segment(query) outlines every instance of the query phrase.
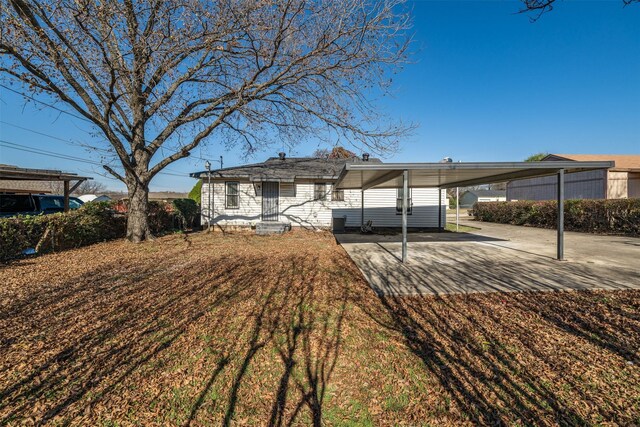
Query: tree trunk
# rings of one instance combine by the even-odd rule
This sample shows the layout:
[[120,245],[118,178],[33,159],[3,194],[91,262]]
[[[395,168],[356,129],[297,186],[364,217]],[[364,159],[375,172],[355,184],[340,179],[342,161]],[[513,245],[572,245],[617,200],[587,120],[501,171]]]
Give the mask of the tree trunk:
[[148,215],[149,211],[148,192],[148,186],[133,182],[128,185],[129,200],[127,224],[127,239],[132,242],[137,243],[141,242],[147,239],[153,238],[149,226]]

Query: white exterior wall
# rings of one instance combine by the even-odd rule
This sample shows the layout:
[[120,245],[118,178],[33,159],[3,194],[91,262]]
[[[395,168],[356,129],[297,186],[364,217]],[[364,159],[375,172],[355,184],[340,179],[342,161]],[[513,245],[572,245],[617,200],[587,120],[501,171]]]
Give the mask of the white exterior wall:
[[[332,185],[327,184],[327,201],[314,201],[314,181],[297,181],[295,185],[295,195],[288,194],[281,189],[279,201],[279,221],[290,223],[295,226],[312,227],[331,227],[333,217],[346,217],[346,227],[359,227],[361,222],[361,190],[344,190],[344,201],[331,201]],[[213,223],[223,225],[251,225],[261,221],[262,204],[260,183],[252,183],[248,181],[239,181],[240,196],[238,209],[225,209],[225,181],[212,181],[211,185],[214,189],[213,206]],[[396,213],[396,189],[372,189],[364,192],[365,204],[364,221],[373,220],[373,227],[401,227],[401,215]],[[415,188],[411,190],[412,198],[412,214],[408,216],[408,227],[438,227],[438,188]],[[206,224],[208,220],[209,189],[205,179],[202,188],[202,224]],[[446,192],[442,191],[442,226],[446,224]]]

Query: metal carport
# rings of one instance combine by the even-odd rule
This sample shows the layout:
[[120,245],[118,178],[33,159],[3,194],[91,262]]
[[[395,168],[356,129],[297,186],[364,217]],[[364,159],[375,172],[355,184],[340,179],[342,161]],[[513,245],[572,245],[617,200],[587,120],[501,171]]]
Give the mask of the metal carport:
[[[407,200],[409,188],[438,188],[440,196],[443,189],[493,183],[542,176],[557,175],[558,185],[557,197],[558,205],[557,214],[558,218],[557,237],[557,259],[562,261],[564,253],[564,174],[583,171],[612,168],[615,162],[546,161],[544,162],[495,162],[449,163],[347,163],[341,173],[335,185],[337,189],[359,189],[363,191],[373,188],[403,188],[402,213],[402,263],[407,261]],[[441,214],[439,214],[439,223],[441,228]],[[438,197],[441,204],[442,197]]]

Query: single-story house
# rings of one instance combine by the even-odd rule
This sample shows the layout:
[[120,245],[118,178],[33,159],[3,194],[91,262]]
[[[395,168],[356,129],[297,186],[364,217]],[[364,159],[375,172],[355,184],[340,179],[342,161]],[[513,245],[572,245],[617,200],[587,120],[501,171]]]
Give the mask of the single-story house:
[[[338,190],[333,187],[346,163],[382,163],[378,160],[365,155],[361,158],[335,159],[313,158],[289,158],[282,152],[279,157],[272,157],[264,162],[214,170],[192,173],[191,177],[203,180],[201,198],[202,224],[212,223],[221,226],[253,226],[269,222],[309,228],[331,228],[337,221],[347,227],[359,227],[371,220],[374,228],[402,227],[402,188],[371,189],[364,191],[357,189]],[[439,188],[414,188],[409,190],[408,228],[437,228],[439,224],[438,210],[441,214],[440,222],[444,224],[446,204],[446,193],[441,191],[442,201],[438,200]]]
[[[615,199],[640,198],[640,155],[597,155],[575,154],[549,154],[541,161],[613,161],[615,166],[609,169],[591,170],[571,173],[567,173],[565,177],[565,199]],[[510,181],[507,185],[507,200],[554,200],[557,196],[557,179],[551,176]]]
[[466,191],[460,196],[459,205],[462,208],[471,208],[475,203],[480,202],[485,202],[506,201],[506,190],[493,190],[479,189],[477,190],[470,190]]

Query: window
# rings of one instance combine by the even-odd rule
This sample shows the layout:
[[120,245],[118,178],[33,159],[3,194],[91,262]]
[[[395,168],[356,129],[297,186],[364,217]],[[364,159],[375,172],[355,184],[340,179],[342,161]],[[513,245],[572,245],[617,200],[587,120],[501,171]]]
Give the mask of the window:
[[295,189],[295,184],[293,183],[285,183],[281,182],[280,185],[280,196],[283,197],[294,197],[296,196]]
[[327,198],[326,183],[315,183],[314,186],[314,200],[319,201],[325,201]]
[[74,198],[70,198],[69,201],[69,205],[70,209],[77,209],[81,207],[83,203],[82,203],[80,199]]
[[5,213],[9,213],[24,212],[33,211],[34,209],[33,203],[30,195],[0,195],[0,212]]
[[227,209],[239,209],[239,182],[225,182],[225,186],[226,192],[225,196],[226,200],[226,205],[225,205]]
[[[403,188],[402,190],[402,188],[398,188],[397,190],[396,207],[396,214],[402,215]],[[407,202],[407,214],[410,215],[412,214],[412,192],[410,187],[409,190]]]
[[60,212],[64,211],[64,197],[50,196],[43,196],[39,198],[40,206],[40,210],[46,212]]
[[335,187],[334,186],[332,193],[332,201],[344,201],[344,190],[339,189],[335,189]]

